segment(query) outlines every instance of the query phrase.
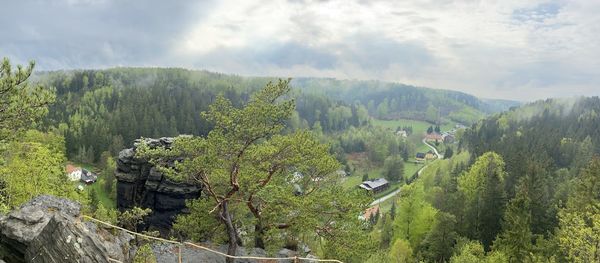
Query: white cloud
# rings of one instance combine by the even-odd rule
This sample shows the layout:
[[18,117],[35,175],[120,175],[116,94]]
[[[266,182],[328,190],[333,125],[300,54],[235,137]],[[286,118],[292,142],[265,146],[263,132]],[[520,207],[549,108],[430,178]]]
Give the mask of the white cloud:
[[[599,6],[588,1],[575,2],[515,1],[486,2],[476,1],[333,1],[244,1],[242,5],[237,1],[225,1],[211,11],[210,15],[182,35],[182,41],[173,47],[181,54],[191,55],[191,59],[211,57],[224,58],[213,54],[234,49],[241,53],[288,42],[300,43],[309,48],[326,52],[334,57],[334,68],[320,69],[305,64],[282,67],[268,61],[257,63],[255,58],[243,59],[234,56],[238,69],[243,68],[245,73],[260,75],[279,74],[360,78],[407,82],[411,84],[461,90],[483,96],[525,99],[564,95],[557,87],[574,88],[586,93],[582,87],[594,85],[600,78],[586,73],[596,72],[600,67],[594,59],[600,55],[599,26],[597,13]],[[418,57],[394,56],[403,50],[423,53]],[[383,40],[398,43],[398,45],[369,45]],[[415,49],[405,43],[416,43],[421,46]],[[586,78],[572,78],[572,74],[586,76]],[[195,62],[194,66],[201,67],[208,64]],[[549,66],[545,72],[544,64]]]
[[[308,76],[395,81],[416,85],[465,91],[479,96],[524,99],[577,95],[600,95],[596,86],[600,80],[600,17],[600,2],[584,0],[570,1],[523,1],[519,0],[483,1],[419,0],[415,1],[365,0],[337,0],[325,1],[295,0],[188,2],[174,4],[138,2],[125,4],[108,0],[53,0],[51,4],[23,15],[20,27],[1,27],[17,17],[0,17],[0,28],[12,38],[0,41],[0,52],[22,59],[37,59],[39,64],[48,68],[101,67],[115,65],[183,66],[248,75]],[[30,10],[37,5],[25,1],[14,10]]]

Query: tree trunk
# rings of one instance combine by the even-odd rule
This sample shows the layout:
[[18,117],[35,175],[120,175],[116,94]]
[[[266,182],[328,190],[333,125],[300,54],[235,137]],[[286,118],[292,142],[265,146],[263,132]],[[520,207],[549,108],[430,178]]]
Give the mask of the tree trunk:
[[[226,227],[228,233],[229,241],[228,249],[227,254],[230,255],[235,256],[238,244],[241,240],[240,241],[238,237],[237,230],[234,225],[232,221],[231,215],[229,211],[227,201],[222,202],[222,211],[221,215]],[[227,258],[226,261],[228,263],[233,263],[235,259],[231,258]]]

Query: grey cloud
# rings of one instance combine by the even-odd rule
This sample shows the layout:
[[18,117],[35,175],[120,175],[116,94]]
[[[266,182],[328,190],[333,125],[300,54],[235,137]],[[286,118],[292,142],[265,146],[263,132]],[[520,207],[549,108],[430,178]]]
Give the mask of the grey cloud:
[[529,63],[516,66],[509,71],[511,72],[496,83],[496,87],[518,87],[529,86],[536,89],[543,89],[560,83],[564,85],[579,85],[583,84],[593,86],[600,82],[600,77],[594,72],[588,72],[584,69],[579,68],[567,65],[560,61],[539,61],[537,62]]
[[[404,81],[408,84],[427,85],[437,88],[452,88],[492,97],[496,94],[505,98],[514,98],[516,90],[541,94],[532,97],[563,95],[557,89],[564,87],[578,87],[563,93],[600,95],[598,70],[599,64],[593,58],[599,56],[597,10],[600,6],[589,1],[577,3],[553,1],[531,7],[521,8],[528,5],[507,3],[496,11],[497,3],[444,0],[409,1],[405,2],[357,0],[360,6],[353,6],[354,2],[337,2],[353,8],[340,13],[320,9],[333,6],[316,1],[291,0],[275,4],[259,1],[241,5],[244,9],[234,10],[238,3],[213,1],[117,0],[22,0],[3,3],[0,18],[0,57],[7,56],[18,64],[34,58],[41,70],[121,66],[178,66],[249,75],[288,74],[292,76],[325,76],[378,79],[388,81]],[[464,16],[464,9],[474,7],[485,9],[490,14]],[[187,46],[206,45],[196,49]]]
[[274,46],[255,55],[255,59],[258,61],[263,61],[285,68],[297,65],[308,65],[318,69],[330,69],[334,67],[337,62],[337,58],[329,52],[313,48],[294,42],[289,42]]
[[433,58],[429,50],[421,43],[414,41],[410,41],[402,42],[375,35],[368,34],[364,35],[358,35],[348,39],[345,41],[347,46],[345,57],[350,62],[356,63],[365,70],[383,70],[388,68],[394,64],[415,68],[427,65],[433,62]]
[[[140,65],[158,63],[159,59],[163,56],[177,36],[195,19],[203,12],[202,5],[191,5],[186,1],[95,1],[41,1],[28,0],[2,4],[4,11],[0,18],[0,31],[3,32],[0,41],[0,51],[3,56],[8,56],[22,63],[30,59],[36,59],[39,67],[43,69],[90,67],[136,64]],[[210,2],[205,2],[203,6],[208,6]]]

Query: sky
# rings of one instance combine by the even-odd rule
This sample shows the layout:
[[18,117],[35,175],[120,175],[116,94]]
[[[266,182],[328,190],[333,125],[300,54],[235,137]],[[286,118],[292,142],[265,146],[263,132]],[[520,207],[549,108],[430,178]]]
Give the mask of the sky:
[[327,1],[279,0],[210,1],[98,0],[16,0],[3,2],[0,12],[0,57],[8,57],[14,64],[35,60],[37,70],[106,68],[119,66],[180,67],[251,76],[304,77],[323,77],[343,79],[380,80],[433,88],[457,90],[487,98],[499,98],[525,101],[553,97],[569,97],[583,95],[600,95],[600,0],[566,1],[476,1],[424,0],[420,1],[356,0]]

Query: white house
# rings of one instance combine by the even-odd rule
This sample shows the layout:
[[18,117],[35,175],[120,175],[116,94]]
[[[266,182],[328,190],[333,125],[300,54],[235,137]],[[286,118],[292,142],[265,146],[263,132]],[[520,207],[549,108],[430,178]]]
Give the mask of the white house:
[[66,166],[67,175],[70,181],[79,181],[81,178],[82,174],[82,170],[80,167],[76,167],[70,164]]

